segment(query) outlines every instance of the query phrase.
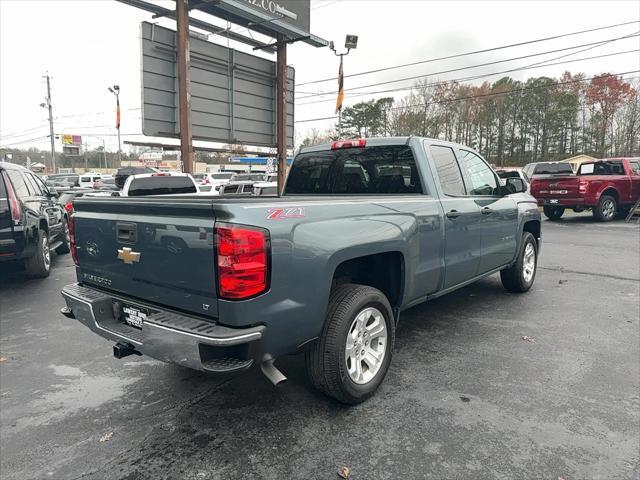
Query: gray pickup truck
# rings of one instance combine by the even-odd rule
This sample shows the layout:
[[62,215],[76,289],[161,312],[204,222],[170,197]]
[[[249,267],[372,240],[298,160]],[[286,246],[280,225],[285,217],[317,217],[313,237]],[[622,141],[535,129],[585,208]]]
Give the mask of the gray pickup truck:
[[498,272],[505,288],[512,292],[527,292],[534,280],[541,241],[541,222],[536,200],[522,191],[526,188],[520,178],[509,178],[503,185],[488,164],[473,150],[460,145],[418,137],[348,140],[304,149],[295,156],[282,197],[245,198],[197,197],[82,198],[76,202],[70,230],[78,281],[61,291],[67,306],[61,312],[115,343],[114,356],[141,354],[211,373],[238,373],[258,364],[274,385],[286,378],[273,364],[276,357],[305,351],[307,369],[314,386],[343,403],[358,403],[372,395],[383,380],[391,360],[400,311]]

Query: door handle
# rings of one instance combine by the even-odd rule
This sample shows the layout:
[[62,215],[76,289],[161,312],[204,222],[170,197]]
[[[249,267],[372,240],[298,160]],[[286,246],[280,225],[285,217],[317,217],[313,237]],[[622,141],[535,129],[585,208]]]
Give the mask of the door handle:
[[456,210],[452,210],[446,213],[446,217],[449,218],[454,219],[460,216],[462,213]]
[[483,209],[482,207],[481,213],[486,215],[490,214],[494,212],[495,211],[488,207],[484,207]]

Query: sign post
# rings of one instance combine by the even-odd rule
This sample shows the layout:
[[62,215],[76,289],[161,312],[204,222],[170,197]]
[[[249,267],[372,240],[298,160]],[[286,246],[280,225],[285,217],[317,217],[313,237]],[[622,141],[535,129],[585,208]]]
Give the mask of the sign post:
[[192,138],[191,82],[190,77],[190,52],[188,0],[176,0],[176,6],[177,28],[177,61],[178,85],[179,113],[180,143],[181,147],[181,158],[184,173],[194,173]]
[[286,176],[287,142],[287,104],[286,99],[287,69],[286,54],[287,48],[286,37],[282,34],[278,34],[277,39],[277,67],[276,90],[276,125],[277,147],[277,164],[278,194],[282,196],[284,185],[284,181]]

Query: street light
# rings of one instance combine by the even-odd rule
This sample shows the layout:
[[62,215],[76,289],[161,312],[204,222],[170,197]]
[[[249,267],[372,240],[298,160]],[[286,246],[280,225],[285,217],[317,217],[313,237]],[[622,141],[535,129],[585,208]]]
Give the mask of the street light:
[[119,99],[120,89],[119,85],[113,85],[113,87],[108,87],[108,91],[115,95],[116,99],[116,126],[118,137],[118,161],[121,162],[121,148],[120,125],[120,106]]
[[342,103],[344,95],[344,85],[343,62],[343,57],[349,54],[350,50],[357,48],[358,39],[358,35],[347,34],[345,38],[345,44],[346,52],[338,53],[336,49],[333,41],[328,42],[330,50],[334,52],[335,55],[340,57],[340,61],[338,81],[339,88],[338,93],[338,98],[336,104],[336,109],[339,116],[339,123],[338,125],[339,135],[342,134],[341,128],[342,108]]

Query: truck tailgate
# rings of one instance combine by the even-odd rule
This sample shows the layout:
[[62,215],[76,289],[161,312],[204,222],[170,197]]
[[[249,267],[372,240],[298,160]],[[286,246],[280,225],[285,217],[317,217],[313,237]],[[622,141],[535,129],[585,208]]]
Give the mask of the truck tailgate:
[[74,215],[80,281],[148,302],[213,318],[217,315],[217,306],[214,261],[214,226],[215,218],[211,199],[201,198],[172,198],[170,205],[163,197],[127,198],[112,198],[105,199],[97,198],[77,200]]
[[533,177],[530,186],[530,191],[533,196],[539,199],[552,199],[575,198],[580,197],[579,188],[579,178],[574,175],[541,175]]

